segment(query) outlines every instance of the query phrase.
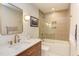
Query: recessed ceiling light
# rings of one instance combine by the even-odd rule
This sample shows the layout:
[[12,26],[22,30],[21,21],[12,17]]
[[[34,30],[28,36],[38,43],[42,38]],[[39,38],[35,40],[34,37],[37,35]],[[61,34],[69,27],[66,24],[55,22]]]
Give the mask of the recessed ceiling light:
[[52,11],[55,11],[55,8],[52,8]]

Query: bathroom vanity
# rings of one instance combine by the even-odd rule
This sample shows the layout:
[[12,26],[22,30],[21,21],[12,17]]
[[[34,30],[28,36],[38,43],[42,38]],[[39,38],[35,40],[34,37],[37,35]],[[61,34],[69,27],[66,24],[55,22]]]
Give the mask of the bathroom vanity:
[[0,56],[40,56],[41,54],[41,40],[39,39],[28,39],[30,40],[25,39],[23,40],[22,40],[18,43],[15,45],[10,45],[7,43],[0,45]]
[[35,44],[31,47],[18,54],[17,56],[41,56],[41,41]]

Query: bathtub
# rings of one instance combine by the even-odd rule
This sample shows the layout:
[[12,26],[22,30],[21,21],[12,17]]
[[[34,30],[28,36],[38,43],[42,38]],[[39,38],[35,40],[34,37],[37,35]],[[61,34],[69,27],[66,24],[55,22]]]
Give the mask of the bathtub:
[[55,40],[47,39],[43,39],[42,46],[42,56],[69,56],[70,55],[70,51],[69,42],[67,41]]

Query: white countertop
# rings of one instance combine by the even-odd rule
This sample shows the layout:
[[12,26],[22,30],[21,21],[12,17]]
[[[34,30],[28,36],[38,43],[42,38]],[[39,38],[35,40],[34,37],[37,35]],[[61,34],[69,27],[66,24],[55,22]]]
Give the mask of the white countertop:
[[12,46],[8,44],[0,45],[0,56],[14,56],[29,48],[32,47],[32,46],[42,40],[38,39],[30,39],[28,40],[23,40],[15,45],[12,45]]

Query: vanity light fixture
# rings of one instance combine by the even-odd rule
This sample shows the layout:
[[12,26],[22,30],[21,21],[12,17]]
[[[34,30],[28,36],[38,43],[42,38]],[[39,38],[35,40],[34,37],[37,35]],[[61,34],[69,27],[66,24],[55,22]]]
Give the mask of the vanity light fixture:
[[25,16],[24,19],[26,21],[30,20],[30,16]]

